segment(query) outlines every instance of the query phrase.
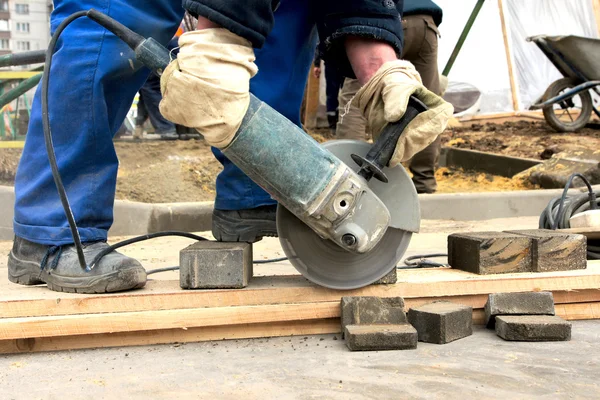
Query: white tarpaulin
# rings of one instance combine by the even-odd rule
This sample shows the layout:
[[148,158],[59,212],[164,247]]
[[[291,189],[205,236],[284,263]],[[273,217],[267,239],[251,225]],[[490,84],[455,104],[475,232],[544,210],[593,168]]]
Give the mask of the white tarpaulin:
[[[561,75],[534,43],[525,41],[527,37],[539,34],[552,35],[574,35],[598,38],[598,29],[593,11],[592,0],[504,0],[504,11],[518,98],[518,108],[523,111],[533,102],[542,95],[548,86]],[[499,4],[497,0],[486,0],[456,61],[449,75],[449,81],[464,82],[477,86],[482,93],[480,113],[495,113],[514,111],[509,74],[500,16]],[[434,0],[444,11],[443,22],[440,27],[441,35],[439,42],[439,66],[442,71],[477,0]]]
[[510,33],[512,52],[517,80],[519,99],[519,109],[525,109],[539,98],[550,84],[562,76],[535,44],[525,41],[527,37],[541,34],[550,36],[567,35],[574,35],[594,38],[598,38],[598,29],[594,16],[591,0],[506,0],[507,26]]

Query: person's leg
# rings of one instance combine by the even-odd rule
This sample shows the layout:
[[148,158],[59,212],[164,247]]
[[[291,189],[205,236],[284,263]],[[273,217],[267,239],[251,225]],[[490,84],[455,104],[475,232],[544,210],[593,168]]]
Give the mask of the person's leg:
[[[437,64],[438,44],[438,32],[431,16],[408,16],[404,18],[405,30],[405,49],[402,57],[413,63],[421,76],[424,86],[438,95],[440,90],[439,77],[439,72]],[[418,193],[434,193],[438,187],[435,177],[435,171],[439,158],[441,147],[441,138],[438,137],[433,143],[417,154],[410,160],[409,168],[413,175],[412,180]]]
[[357,107],[348,104],[357,93],[361,86],[359,81],[355,79],[346,78],[341,89],[339,96],[339,105],[340,113],[337,125],[336,134],[337,138],[343,139],[366,140],[366,121]]
[[[119,39],[88,19],[83,18],[71,24],[64,32],[58,44],[50,73],[49,110],[51,127],[59,168],[83,242],[88,243],[105,241],[113,219],[113,206],[118,162],[112,141],[112,137],[124,120],[135,94],[146,79],[149,71],[136,63],[132,66],[133,52]],[[21,283],[34,283],[35,263],[41,279],[66,279],[48,286],[57,290],[82,291],[115,291],[140,286],[141,277],[123,276],[118,269],[123,266],[124,257],[115,252],[104,258],[100,264],[85,276],[74,255],[73,240],[52,176],[44,145],[40,99],[40,86],[33,103],[27,139],[15,180],[16,203],[14,220],[15,244],[9,258],[9,273],[13,273],[12,280]],[[152,36],[166,44],[175,32],[183,15],[180,0],[153,1],[151,8],[144,0],[55,0],[51,21],[53,32],[63,19],[74,12],[93,8],[106,13],[143,35]],[[97,244],[89,244],[86,248],[86,257],[97,252]],[[50,275],[45,269],[39,266],[54,269]],[[128,265],[136,264],[138,272],[141,265],[127,261]]]
[[144,100],[144,105],[156,134],[162,135],[166,139],[176,139],[178,138],[174,124],[163,117],[159,110],[159,106],[162,96],[160,89],[160,78],[154,74],[151,74],[139,91]]
[[[316,33],[310,10],[305,0],[287,0],[282,2],[275,14],[275,25],[263,48],[256,51],[256,63],[260,72],[250,81],[250,91],[260,99],[274,108],[300,127],[300,109],[307,77],[316,45]],[[216,185],[217,192],[213,217],[213,234],[218,240],[229,241],[243,241],[254,242],[264,236],[276,236],[275,217],[276,203],[269,194],[259,187],[217,149],[213,147],[213,152],[218,160],[223,164],[223,170],[217,178]]]

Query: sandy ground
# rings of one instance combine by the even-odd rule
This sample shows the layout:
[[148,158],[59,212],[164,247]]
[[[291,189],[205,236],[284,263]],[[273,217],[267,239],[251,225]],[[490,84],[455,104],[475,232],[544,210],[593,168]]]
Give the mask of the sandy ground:
[[[146,141],[142,143],[130,143],[121,141],[114,144],[120,161],[116,198],[150,203],[169,202],[183,202],[213,200],[215,195],[215,177],[221,170],[221,166],[215,159],[204,141]],[[448,129],[443,135],[443,143],[448,146],[537,159],[548,158],[553,154],[562,150],[586,147],[600,148],[600,130],[587,128],[576,134],[557,134],[542,122],[530,121],[520,121],[501,124],[473,124],[469,127]],[[441,168],[437,171],[438,193],[524,190],[537,188],[523,179],[510,179],[492,175]],[[0,185],[13,185],[21,149],[0,149]],[[311,133],[320,142],[331,139],[327,129]]]

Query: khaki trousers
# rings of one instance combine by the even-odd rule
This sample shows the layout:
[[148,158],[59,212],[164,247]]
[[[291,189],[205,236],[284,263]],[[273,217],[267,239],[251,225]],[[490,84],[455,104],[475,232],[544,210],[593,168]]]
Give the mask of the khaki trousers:
[[[425,15],[404,16],[403,21],[405,42],[401,58],[410,61],[415,67],[421,76],[424,86],[436,94],[440,93],[439,73],[437,64],[438,44],[438,30],[431,16]],[[346,78],[339,96],[340,118],[335,132],[338,139],[348,139],[367,140],[365,129],[366,123],[364,118],[356,107],[347,105],[360,88],[359,82],[355,79]],[[432,193],[436,191],[437,185],[435,178],[435,169],[438,163],[441,146],[440,136],[433,143],[413,157],[409,163],[409,168],[413,175],[413,181],[418,193]]]

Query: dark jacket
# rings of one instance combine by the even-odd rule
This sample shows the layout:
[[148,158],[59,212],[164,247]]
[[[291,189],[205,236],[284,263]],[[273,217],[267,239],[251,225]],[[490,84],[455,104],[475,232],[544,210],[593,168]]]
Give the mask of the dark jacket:
[[431,0],[404,0],[403,11],[403,15],[407,16],[414,15],[418,15],[422,14],[431,16],[437,26],[441,25],[443,13],[441,8]]
[[[324,61],[336,66],[346,76],[354,76],[347,58],[344,46],[345,38],[351,35],[377,39],[389,43],[399,55],[402,51],[403,33],[396,6],[402,8],[403,0],[306,0],[307,7],[311,7],[320,38],[320,50]],[[183,6],[195,16],[200,15],[247,39],[257,48],[261,48],[273,26],[273,12],[280,0],[183,0]]]

